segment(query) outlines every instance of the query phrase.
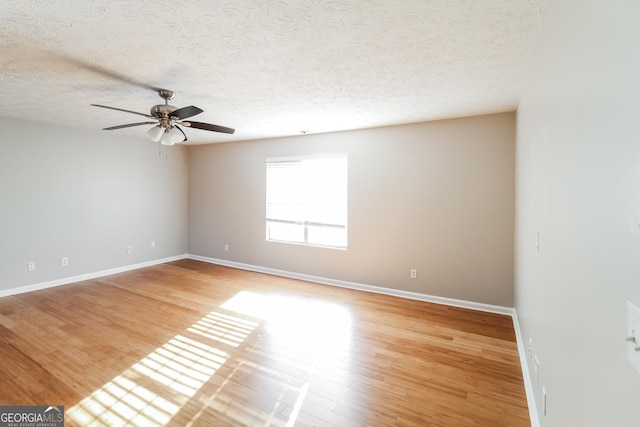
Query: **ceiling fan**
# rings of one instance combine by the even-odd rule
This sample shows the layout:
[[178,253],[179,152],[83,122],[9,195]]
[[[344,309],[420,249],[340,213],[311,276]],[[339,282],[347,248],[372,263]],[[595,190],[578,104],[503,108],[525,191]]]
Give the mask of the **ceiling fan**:
[[185,119],[194,116],[203,112],[200,108],[193,106],[178,108],[168,104],[169,100],[173,99],[174,95],[173,91],[165,89],[157,89],[159,96],[165,100],[165,104],[154,105],[151,109],[149,114],[141,113],[129,110],[96,104],[90,104],[93,106],[126,112],[146,117],[154,121],[139,122],[121,125],[104,128],[103,130],[112,130],[144,125],[155,125],[146,134],[148,138],[155,142],[159,142],[163,145],[172,145],[186,141],[188,138],[180,126],[188,127],[210,131],[231,134],[235,133],[235,129],[207,123],[192,121],[185,121]]

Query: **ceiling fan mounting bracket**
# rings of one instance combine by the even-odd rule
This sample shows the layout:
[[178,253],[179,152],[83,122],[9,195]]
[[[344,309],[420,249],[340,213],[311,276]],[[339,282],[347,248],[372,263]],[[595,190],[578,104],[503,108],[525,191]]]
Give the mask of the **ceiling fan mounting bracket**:
[[158,89],[158,93],[161,98],[165,99],[165,103],[174,98],[174,92],[170,90],[164,89]]

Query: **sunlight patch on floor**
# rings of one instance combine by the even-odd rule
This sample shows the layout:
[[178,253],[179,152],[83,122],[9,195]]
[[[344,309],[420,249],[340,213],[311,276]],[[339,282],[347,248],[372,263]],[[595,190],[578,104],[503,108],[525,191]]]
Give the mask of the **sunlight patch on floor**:
[[187,331],[236,347],[243,342],[246,337],[259,323],[250,321],[216,312],[212,312],[189,328]]
[[[67,415],[84,426],[124,426],[157,427],[164,426],[178,413],[181,408],[211,377],[229,359],[229,354],[219,349],[181,335],[176,336],[118,376],[68,410]],[[236,347],[249,335],[257,323],[230,316],[212,312],[190,327],[187,331],[199,331],[200,334]]]
[[[211,378],[232,356],[221,348],[229,351],[242,345],[250,334],[263,324],[266,335],[277,346],[299,356],[305,363],[305,371],[309,372],[344,359],[350,347],[352,321],[349,311],[340,305],[296,297],[276,295],[264,295],[247,291],[241,291],[221,306],[222,311],[212,311],[187,329],[184,335],[179,334],[69,409],[67,413],[71,419],[84,426],[122,426],[159,427],[166,426]],[[298,387],[283,383],[270,408],[259,409],[229,398],[224,391],[225,387],[250,361],[237,360],[235,367],[214,393],[203,401],[202,409],[195,414],[192,423],[197,421],[204,411],[212,409],[238,421],[248,422],[252,420],[263,423],[293,426],[302,408],[308,392],[308,383]],[[295,393],[295,406],[288,417],[279,412],[287,406],[282,401],[288,393]],[[266,368],[257,365],[252,368],[259,371]]]
[[221,306],[221,308],[265,320],[266,324],[266,331],[289,348],[304,355],[326,360],[331,359],[340,359],[346,355],[350,345],[352,321],[349,310],[339,305],[305,298],[276,295],[264,295],[247,291],[241,291]]

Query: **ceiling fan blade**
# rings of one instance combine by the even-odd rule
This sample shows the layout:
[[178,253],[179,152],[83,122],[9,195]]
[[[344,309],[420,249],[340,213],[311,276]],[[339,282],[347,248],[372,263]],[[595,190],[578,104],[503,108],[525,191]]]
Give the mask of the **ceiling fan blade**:
[[184,136],[184,140],[180,142],[184,142],[187,141],[187,137],[185,133],[179,126],[175,125],[173,126],[180,131],[183,135]]
[[62,52],[50,51],[46,52],[51,56],[51,61],[60,62],[66,62],[77,67],[79,67],[93,73],[101,75],[114,80],[146,89],[150,89],[157,92],[160,88],[137,80],[123,73],[115,71],[94,63],[90,63],[83,59],[66,54]]
[[91,106],[94,106],[109,109],[125,112],[126,112],[134,114],[139,115],[153,119],[155,119],[155,117],[151,115],[143,113],[141,113],[129,110],[119,108],[107,106],[96,104],[91,104]]
[[180,123],[184,126],[199,129],[217,132],[231,134],[235,133],[235,129],[221,126],[217,125],[199,122],[190,121]]
[[118,129],[131,127],[144,125],[155,124],[158,122],[140,122],[138,123],[134,123],[121,125],[104,128],[102,129],[105,130],[113,130]]
[[194,116],[203,112],[203,110],[197,107],[193,106],[188,106],[186,107],[180,108],[170,113],[170,116],[175,117],[179,120]]

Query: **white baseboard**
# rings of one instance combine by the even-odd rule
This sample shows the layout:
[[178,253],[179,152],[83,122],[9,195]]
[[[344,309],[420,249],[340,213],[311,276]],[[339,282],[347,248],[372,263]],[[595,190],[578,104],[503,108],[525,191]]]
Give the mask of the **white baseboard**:
[[187,258],[204,262],[246,270],[302,280],[310,282],[357,290],[394,296],[433,303],[471,309],[481,311],[513,316],[514,312],[513,308],[442,297],[419,293],[351,282],[292,272],[264,267],[230,261],[188,254]]
[[187,255],[180,255],[176,256],[139,263],[86,274],[68,277],[60,279],[4,290],[0,290],[0,298],[3,297],[55,287],[82,281],[89,280],[114,274],[133,270],[187,258]]
[[532,427],[540,427],[540,422],[538,416],[537,408],[535,400],[534,389],[528,366],[528,361],[527,356],[526,345],[521,333],[517,313],[514,308],[513,319],[514,327],[519,355],[520,359],[523,378],[527,400],[531,423]]

